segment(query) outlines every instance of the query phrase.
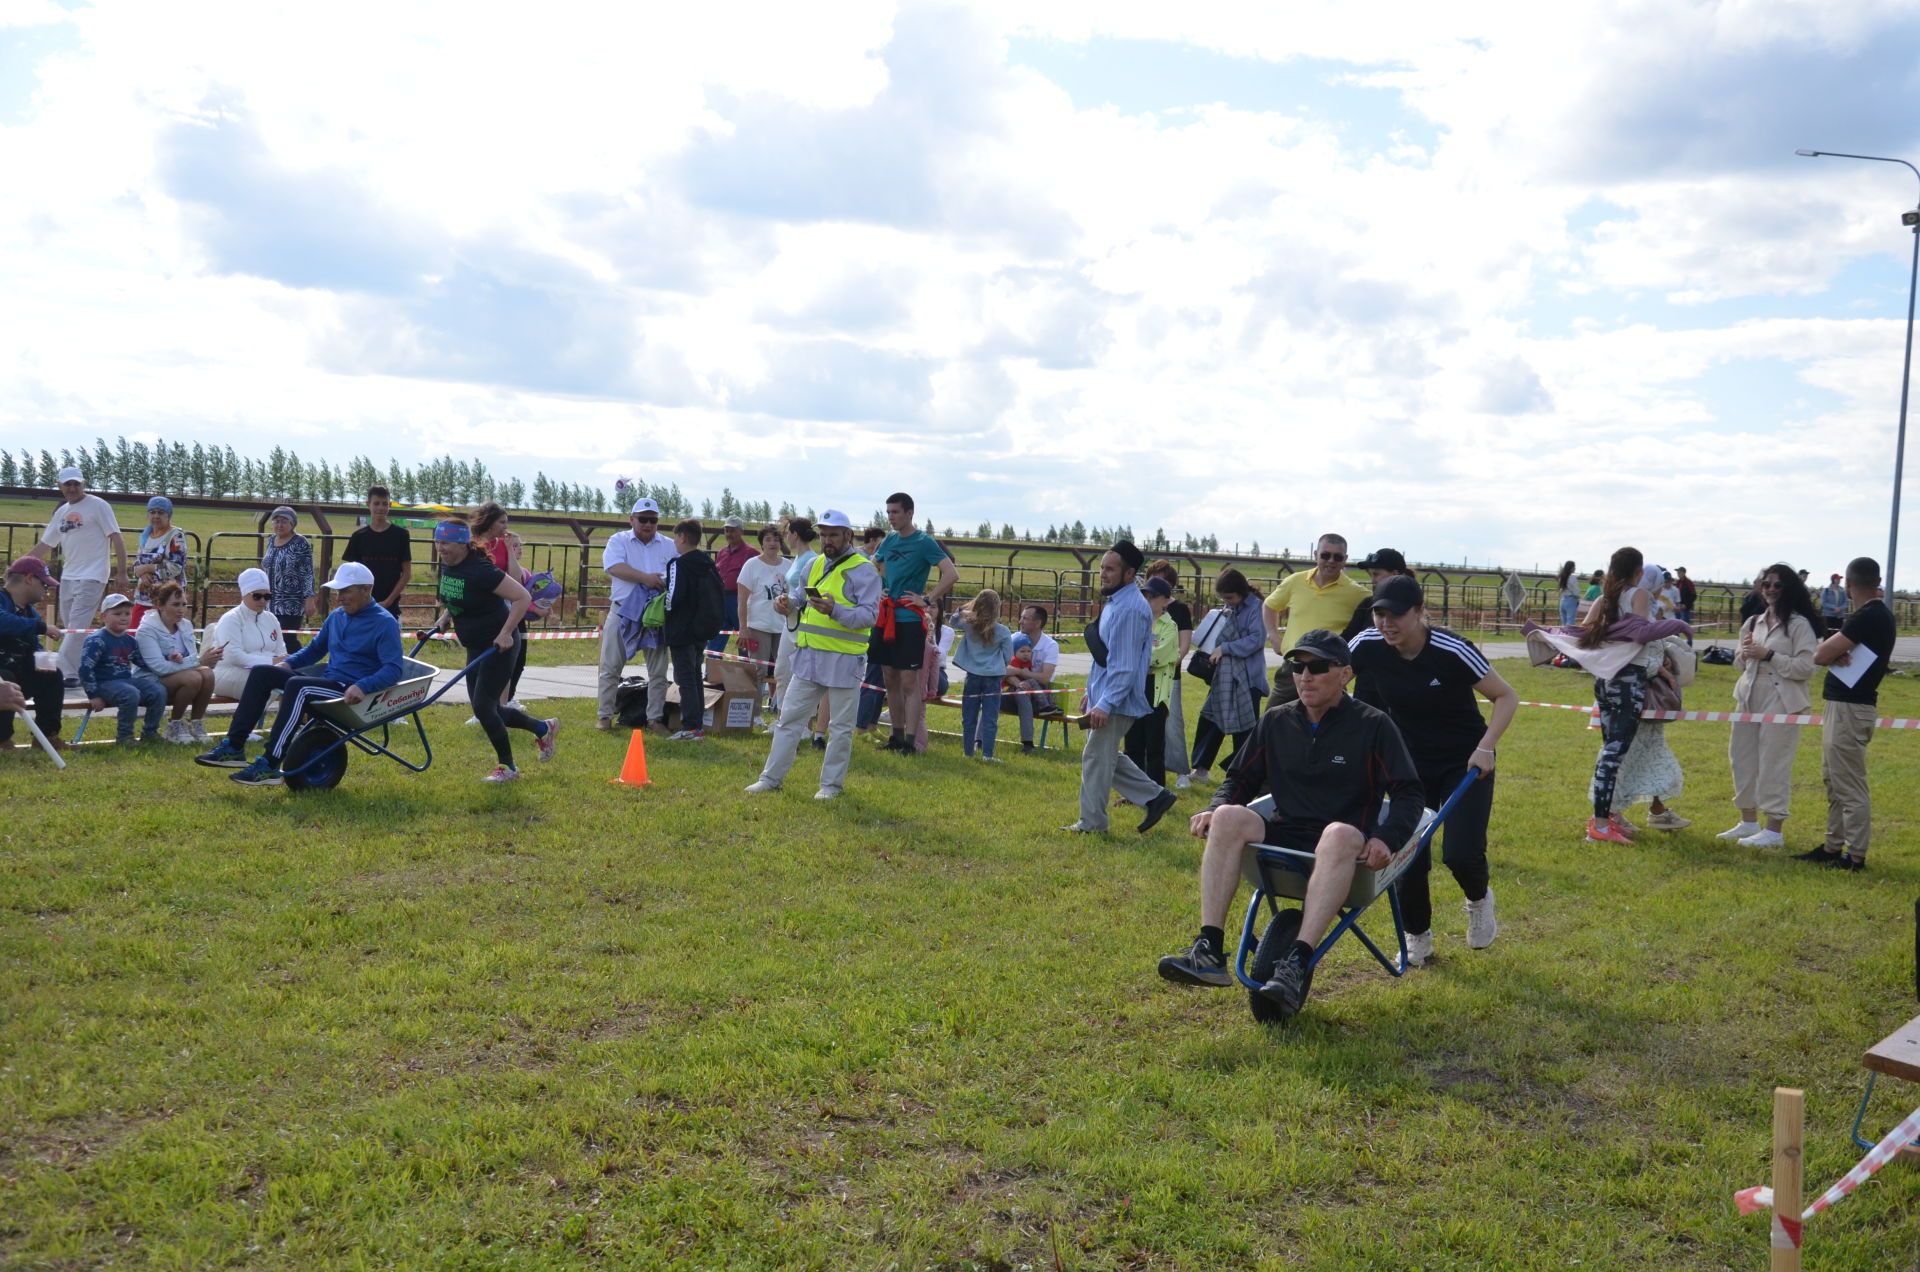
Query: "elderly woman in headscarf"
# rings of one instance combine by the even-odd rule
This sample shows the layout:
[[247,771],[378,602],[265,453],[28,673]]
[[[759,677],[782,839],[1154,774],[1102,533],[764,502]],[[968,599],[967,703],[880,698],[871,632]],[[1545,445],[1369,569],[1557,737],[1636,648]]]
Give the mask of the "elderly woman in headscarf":
[[305,537],[296,533],[297,515],[289,506],[279,506],[270,514],[273,536],[262,555],[261,566],[269,576],[273,598],[270,608],[281,628],[289,652],[300,649],[301,642],[297,634],[306,620],[317,613],[311,545]]
[[1209,770],[1224,739],[1232,736],[1235,754],[1258,722],[1267,686],[1264,655],[1265,633],[1261,615],[1262,595],[1237,568],[1225,567],[1217,576],[1214,589],[1224,615],[1224,629],[1212,653],[1214,672],[1207,697],[1201,710],[1194,740],[1191,781],[1211,781]]

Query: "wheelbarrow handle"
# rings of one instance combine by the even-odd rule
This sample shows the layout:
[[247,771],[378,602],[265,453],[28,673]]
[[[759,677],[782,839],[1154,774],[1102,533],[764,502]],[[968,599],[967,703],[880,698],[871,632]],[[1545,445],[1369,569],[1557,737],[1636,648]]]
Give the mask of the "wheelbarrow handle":
[[1451,793],[1436,815],[1432,825],[1437,827],[1444,823],[1446,819],[1474,782],[1484,775],[1480,769],[1470,767],[1465,776]]

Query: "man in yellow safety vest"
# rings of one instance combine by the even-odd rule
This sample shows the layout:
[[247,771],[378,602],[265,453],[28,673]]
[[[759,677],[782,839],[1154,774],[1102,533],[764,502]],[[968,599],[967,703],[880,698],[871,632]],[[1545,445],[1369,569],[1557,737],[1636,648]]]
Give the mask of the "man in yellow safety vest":
[[744,789],[751,794],[780,790],[823,696],[829,704],[828,740],[816,799],[831,800],[842,794],[850,761],[859,690],[867,664],[870,633],[877,616],[883,588],[872,562],[852,547],[853,524],[843,510],[827,509],[818,522],[822,554],[809,567],[804,594],[778,598],[774,606],[783,615],[796,606],[805,606],[796,634],[791,678],[773,734],[769,757],[758,779]]

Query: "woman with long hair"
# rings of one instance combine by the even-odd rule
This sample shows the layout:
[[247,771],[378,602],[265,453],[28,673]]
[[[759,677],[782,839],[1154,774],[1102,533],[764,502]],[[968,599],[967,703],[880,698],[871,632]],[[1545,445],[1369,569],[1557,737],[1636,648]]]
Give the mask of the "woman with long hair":
[[[1643,799],[1649,804],[1647,827],[1672,831],[1689,827],[1692,821],[1680,815],[1666,804],[1684,790],[1684,772],[1666,741],[1666,720],[1642,719],[1621,763],[1609,811],[1631,838],[1639,829],[1625,818],[1625,811]],[[1678,659],[1688,656],[1684,639],[1672,636],[1647,642],[1637,662],[1647,676],[1642,709],[1679,710],[1683,704],[1677,680]],[[1640,588],[1652,599],[1650,613],[1655,619],[1666,617],[1660,597],[1669,580],[1663,567],[1649,564],[1642,569]]]
[[1574,581],[1577,566],[1573,560],[1565,561],[1557,574],[1558,601],[1561,626],[1571,626],[1576,622],[1582,591]]
[[963,753],[971,759],[977,746],[984,761],[998,762],[995,756],[1002,681],[1012,657],[1012,633],[999,619],[1000,599],[996,590],[985,587],[957,615],[959,638],[952,661],[966,673],[962,697]]
[[1227,736],[1234,740],[1234,755],[1252,732],[1261,715],[1261,699],[1268,693],[1264,654],[1266,635],[1261,615],[1262,593],[1235,567],[1226,567],[1217,575],[1213,589],[1225,614],[1224,630],[1213,652],[1214,674],[1198,720],[1191,759],[1193,781],[1210,781],[1209,770]]
[[[1767,608],[1744,622],[1734,665],[1740,670],[1734,693],[1735,711],[1758,714],[1801,714],[1811,706],[1810,683],[1822,628],[1820,616],[1803,581],[1790,566],[1778,562],[1761,573],[1758,590]],[[1740,810],[1740,822],[1717,836],[1750,847],[1778,847],[1784,845],[1783,825],[1790,809],[1792,767],[1801,731],[1797,725],[1738,723],[1731,725],[1729,756],[1734,784],[1733,801]]]
[[1633,832],[1614,808],[1621,766],[1638,731],[1647,688],[1646,644],[1691,629],[1674,619],[1655,623],[1648,618],[1653,599],[1640,581],[1646,565],[1640,549],[1624,546],[1613,553],[1603,577],[1602,588],[1574,642],[1573,656],[1594,675],[1595,695],[1603,737],[1590,788],[1593,813],[1587,824],[1588,841],[1631,844]]
[[[478,505],[471,515],[470,525],[475,551],[484,551],[493,564],[510,578],[525,586],[528,576],[522,565],[522,541],[510,528],[507,510],[497,502],[489,500]],[[526,665],[528,644],[524,638],[519,641],[511,674],[502,691],[502,708],[525,709],[517,700],[517,689]],[[523,615],[517,628],[523,638],[527,630],[528,617]]]

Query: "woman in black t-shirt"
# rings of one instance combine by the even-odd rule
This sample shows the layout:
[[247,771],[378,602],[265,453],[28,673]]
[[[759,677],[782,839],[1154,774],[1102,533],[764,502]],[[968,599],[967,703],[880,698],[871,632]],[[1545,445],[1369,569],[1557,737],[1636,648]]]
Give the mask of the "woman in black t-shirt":
[[[1469,947],[1485,948],[1498,933],[1485,849],[1494,793],[1495,747],[1517,711],[1518,696],[1469,640],[1427,623],[1423,588],[1410,576],[1396,575],[1382,581],[1373,599],[1373,627],[1352,638],[1351,647],[1357,699],[1389,713],[1405,739],[1431,807],[1438,808],[1472,768],[1482,774],[1454,808],[1443,831],[1444,860],[1467,898]],[[1431,955],[1430,848],[1400,879],[1398,891],[1410,962],[1417,965]],[[1481,715],[1475,693],[1484,695],[1494,704],[1490,725]]]
[[441,566],[436,591],[442,610],[433,630],[444,631],[450,623],[470,662],[490,647],[496,651],[468,676],[467,690],[472,709],[495,750],[499,766],[482,780],[496,783],[516,780],[520,775],[515,764],[508,729],[520,729],[536,735],[540,760],[552,759],[557,741],[558,719],[537,720],[518,708],[502,707],[502,693],[513,674],[519,645],[525,636],[517,627],[531,600],[525,588],[473,547],[470,528],[463,522],[449,519],[436,525],[433,544]]

